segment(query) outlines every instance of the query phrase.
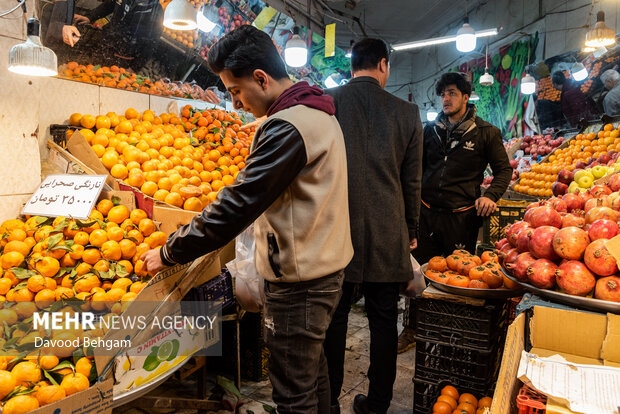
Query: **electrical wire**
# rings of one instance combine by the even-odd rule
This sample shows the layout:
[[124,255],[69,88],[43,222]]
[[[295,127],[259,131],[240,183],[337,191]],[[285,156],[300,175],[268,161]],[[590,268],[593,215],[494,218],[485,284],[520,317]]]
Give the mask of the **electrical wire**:
[[19,8],[27,1],[25,0],[21,0],[15,7],[7,11],[1,12],[0,13],[0,17],[6,16]]

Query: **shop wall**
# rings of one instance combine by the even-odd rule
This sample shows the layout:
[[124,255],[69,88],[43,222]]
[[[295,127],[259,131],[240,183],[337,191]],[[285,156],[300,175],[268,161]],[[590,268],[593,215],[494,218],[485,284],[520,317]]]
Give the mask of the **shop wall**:
[[[538,0],[494,0],[469,13],[470,23],[474,28],[481,29],[496,27],[503,27],[499,35],[489,38],[489,54],[497,53],[499,48],[523,37],[523,33],[532,35],[539,31],[540,41],[537,51],[537,61],[582,47],[587,29],[581,28],[586,24],[590,6],[589,2],[581,0]],[[434,92],[434,83],[440,74],[464,62],[484,56],[485,39],[479,39],[476,51],[466,54],[459,53],[453,44],[426,47],[414,52],[398,52],[393,55],[393,69],[387,90],[406,100],[410,92],[421,107],[422,120],[426,119],[426,110],[421,106],[430,101],[439,109],[439,101]],[[614,29],[620,13],[620,1],[602,0],[600,8],[605,12],[607,24]],[[429,33],[427,37],[437,37],[456,32],[462,23],[461,21],[448,26],[438,24],[435,33]],[[599,6],[597,1],[589,24],[594,24]]]

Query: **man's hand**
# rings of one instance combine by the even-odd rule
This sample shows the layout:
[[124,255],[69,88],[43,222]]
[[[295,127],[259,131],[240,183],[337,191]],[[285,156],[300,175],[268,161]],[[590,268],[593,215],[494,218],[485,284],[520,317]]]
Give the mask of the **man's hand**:
[[77,14],[74,14],[74,24],[89,24],[90,22],[89,18],[85,16]]
[[480,216],[487,217],[495,211],[497,207],[496,203],[490,199],[486,197],[481,197],[476,200],[475,205],[477,211],[477,215]]
[[410,251],[411,251],[417,248],[417,238],[415,238],[411,240],[410,243],[409,248],[410,246]]
[[161,260],[160,253],[159,249],[153,249],[144,253],[140,256],[140,260],[144,262],[146,269],[149,273],[154,274],[158,273],[162,269],[166,267]]
[[75,45],[80,38],[80,33],[78,29],[74,26],[65,25],[64,27],[63,25],[62,32],[63,42],[72,47]]
[[265,116],[261,117],[256,119],[256,120],[246,124],[240,127],[240,130],[243,131],[248,130],[254,126],[258,128],[267,117]]

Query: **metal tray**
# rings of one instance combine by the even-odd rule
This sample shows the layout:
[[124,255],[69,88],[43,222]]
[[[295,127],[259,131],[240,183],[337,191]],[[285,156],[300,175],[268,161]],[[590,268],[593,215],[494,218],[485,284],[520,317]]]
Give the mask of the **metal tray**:
[[429,264],[425,264],[420,267],[426,281],[436,288],[447,293],[474,298],[487,299],[506,299],[521,296],[525,290],[522,289],[517,290],[505,289],[484,289],[464,288],[443,284],[426,277],[425,273]]
[[503,269],[502,270],[508,278],[522,286],[525,289],[538,295],[560,303],[573,306],[577,308],[581,308],[599,312],[608,312],[616,314],[620,314],[620,303],[585,297],[577,296],[550,290],[538,288],[526,282],[522,282],[510,275]]

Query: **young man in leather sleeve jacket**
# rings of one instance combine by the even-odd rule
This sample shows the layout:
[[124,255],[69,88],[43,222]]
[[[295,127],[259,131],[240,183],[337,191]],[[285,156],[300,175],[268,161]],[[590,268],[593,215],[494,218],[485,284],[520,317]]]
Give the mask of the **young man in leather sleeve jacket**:
[[225,245],[253,222],[256,245],[255,260],[258,272],[265,278],[266,305],[264,309],[266,340],[270,353],[269,374],[273,389],[273,399],[280,413],[327,413],[330,402],[327,364],[322,347],[326,332],[341,294],[343,271],[353,255],[349,224],[346,157],[343,134],[336,119],[333,100],[319,89],[302,82],[294,84],[289,78],[282,60],[268,35],[252,26],[243,26],[227,34],[211,48],[208,55],[209,67],[218,74],[230,93],[235,107],[267,118],[257,130],[246,165],[232,185],[223,188],[216,199],[188,224],[178,229],[161,249],[144,253],[147,270],[154,272],[176,263],[185,263]]
[[[422,192],[422,207],[420,213],[420,235],[417,249],[412,253],[421,265],[434,256],[447,256],[457,249],[465,249],[474,255],[479,228],[482,224],[482,218],[491,215],[496,209],[496,203],[505,192],[510,182],[512,171],[499,129],[476,115],[476,107],[468,102],[472,86],[460,73],[443,74],[436,86],[436,92],[441,99],[443,109],[435,122],[428,123],[424,129]],[[413,315],[411,301],[407,301],[409,310],[405,312],[405,329],[399,338],[399,351],[403,351],[414,344],[412,331]],[[480,187],[487,164],[491,167],[494,178],[490,187],[482,195]]]

